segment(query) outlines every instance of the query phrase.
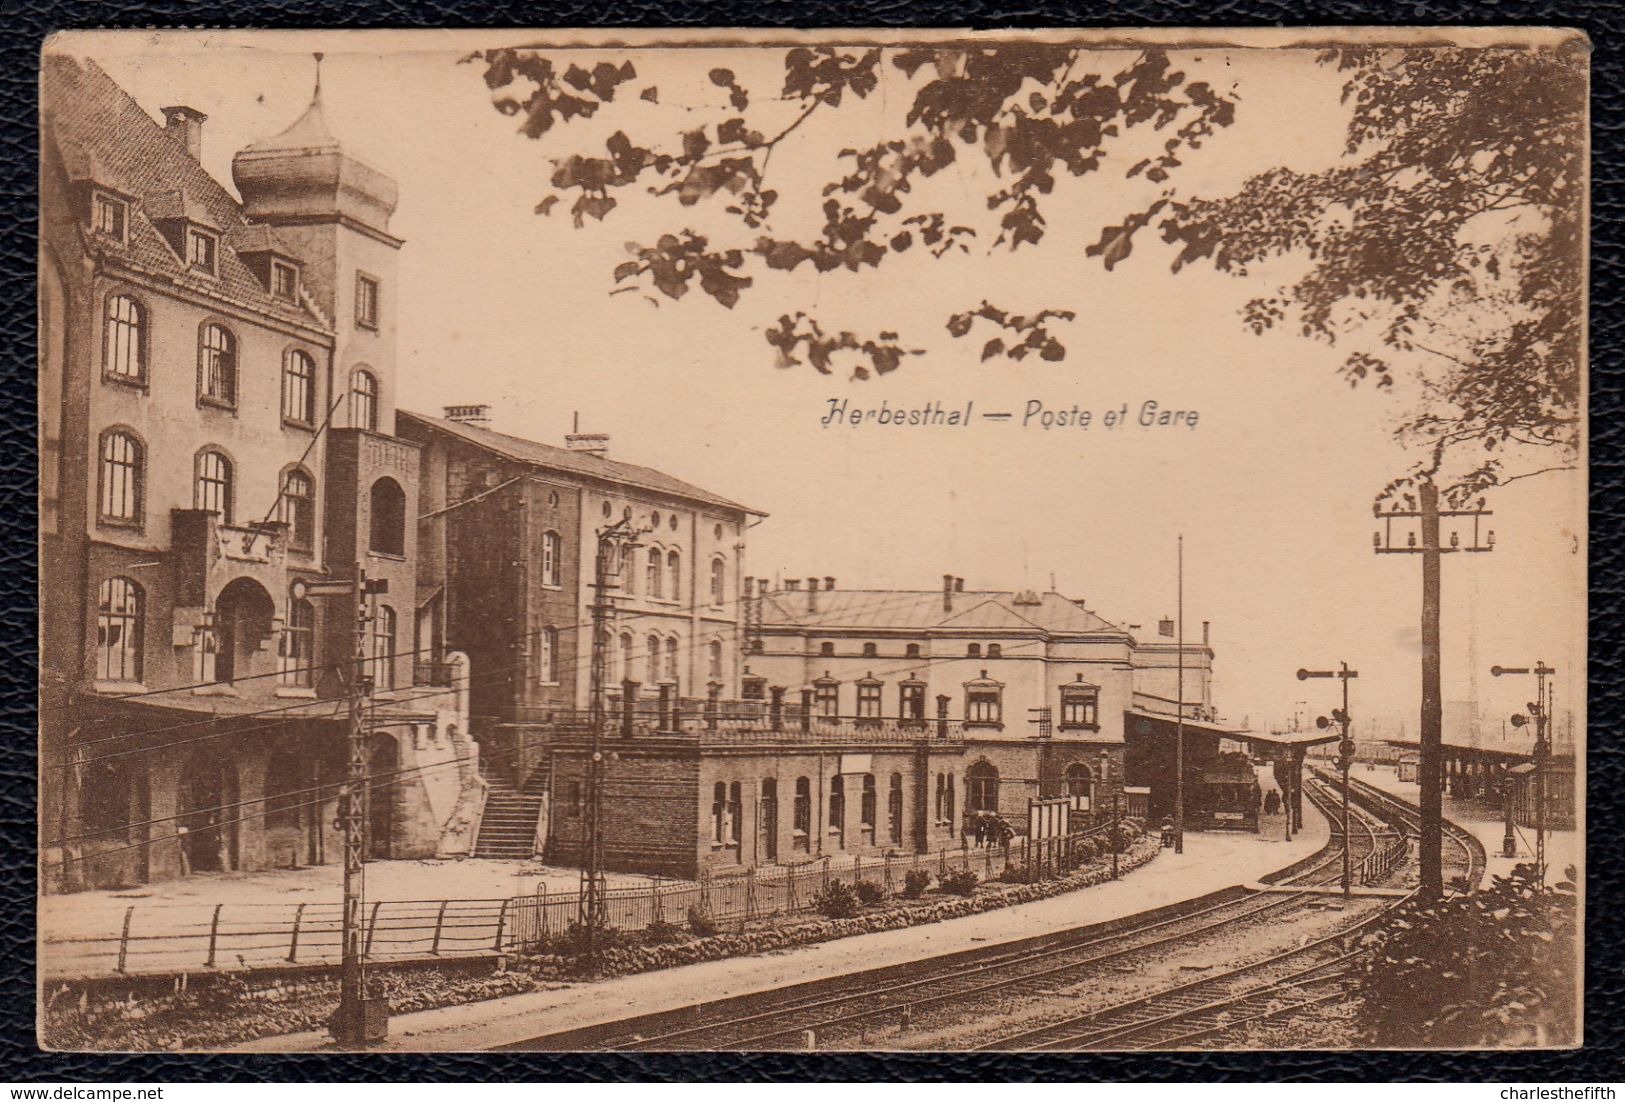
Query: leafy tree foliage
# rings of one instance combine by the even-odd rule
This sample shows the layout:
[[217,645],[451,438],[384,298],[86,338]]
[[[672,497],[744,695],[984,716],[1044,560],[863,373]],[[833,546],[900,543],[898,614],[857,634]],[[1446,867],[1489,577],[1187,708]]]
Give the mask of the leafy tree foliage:
[[1553,890],[1542,890],[1532,865],[1518,865],[1507,878],[1496,877],[1488,890],[1457,895],[1436,903],[1409,902],[1365,942],[1366,953],[1356,975],[1360,1002],[1360,1026],[1365,1042],[1388,1048],[1467,1048],[1518,1045],[1560,1046],[1577,1043],[1578,910],[1574,868]]
[[[618,128],[597,148],[558,155],[539,213],[566,201],[576,226],[603,221],[632,197],[672,205],[672,227],[651,243],[634,243],[614,273],[617,289],[678,300],[694,287],[731,310],[766,272],[870,273],[911,250],[938,258],[975,249],[1021,251],[1047,239],[1046,208],[1060,181],[1108,171],[1160,186],[1160,194],[1100,232],[1084,251],[1110,271],[1131,257],[1137,236],[1148,229],[1174,250],[1173,271],[1201,263],[1240,277],[1257,275],[1272,261],[1296,257],[1302,273],[1247,304],[1240,321],[1256,333],[1283,328],[1350,349],[1339,370],[1348,383],[1395,390],[1407,411],[1396,434],[1424,457],[1385,491],[1399,494],[1418,476],[1443,482],[1457,502],[1496,484],[1571,464],[1577,451],[1581,396],[1585,90],[1584,50],[1337,48],[1319,57],[1342,77],[1348,113],[1344,156],[1334,167],[1312,174],[1271,167],[1226,196],[1187,196],[1176,188],[1182,159],[1235,121],[1236,100],[1181,72],[1162,49],[1091,51],[1042,42],[890,48],[800,47],[784,51],[782,79],[774,89],[750,88],[729,68],[708,73],[713,102],[679,106],[692,125],[638,139]],[[476,53],[497,109],[520,119],[520,132],[535,139],[624,104],[661,104],[661,91],[628,61],[565,65],[538,47]],[[812,118],[849,109],[874,95],[883,78],[904,81],[911,97],[889,133],[870,145],[841,149],[824,182],[796,183],[793,198],[817,214],[819,230],[799,238],[773,230],[787,197],[771,184],[773,153]],[[895,334],[826,333],[812,316],[790,311],[764,333],[783,367],[807,362],[824,374],[850,362],[856,380],[891,372],[913,354]],[[944,323],[952,337],[981,339],[981,360],[1063,360],[1067,350],[1046,323],[1073,320],[1069,311],[1043,307],[1018,310],[988,302],[951,311]],[[993,182],[960,210],[937,209],[925,181],[961,161]],[[725,243],[682,223],[699,210],[722,212],[732,231]]]

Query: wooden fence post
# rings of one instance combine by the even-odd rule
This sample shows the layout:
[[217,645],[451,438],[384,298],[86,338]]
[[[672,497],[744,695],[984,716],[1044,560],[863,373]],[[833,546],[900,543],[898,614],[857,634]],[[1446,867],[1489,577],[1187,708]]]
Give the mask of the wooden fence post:
[[745,922],[755,919],[757,915],[755,889],[755,866],[751,865],[747,870],[746,877],[746,894],[744,918],[741,923],[741,932],[743,932]]
[[216,963],[217,941],[220,915],[224,904],[217,904],[212,916],[206,967],[214,967]]
[[509,905],[509,899],[503,899],[499,913],[493,949],[499,953],[503,951],[503,942]]
[[297,963],[297,951],[302,919],[307,903],[301,902],[297,907],[294,920],[290,944],[290,951],[287,959],[289,963]]
[[123,921],[117,961],[116,972],[123,974],[126,970],[128,943],[135,905],[129,905],[126,910]]
[[430,954],[438,957],[445,914],[450,901],[442,900],[438,909],[436,922]]

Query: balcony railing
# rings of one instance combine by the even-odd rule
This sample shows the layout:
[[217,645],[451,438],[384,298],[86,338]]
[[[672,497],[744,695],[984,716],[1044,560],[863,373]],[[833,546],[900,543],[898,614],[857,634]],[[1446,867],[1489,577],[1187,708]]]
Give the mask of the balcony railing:
[[[609,701],[604,714],[605,737],[688,737],[707,745],[870,745],[935,742],[952,743],[963,742],[963,724],[961,720],[887,717],[809,715],[800,705],[776,705],[765,701],[667,700]],[[590,733],[591,712],[553,710],[535,719],[567,738],[581,738]]]

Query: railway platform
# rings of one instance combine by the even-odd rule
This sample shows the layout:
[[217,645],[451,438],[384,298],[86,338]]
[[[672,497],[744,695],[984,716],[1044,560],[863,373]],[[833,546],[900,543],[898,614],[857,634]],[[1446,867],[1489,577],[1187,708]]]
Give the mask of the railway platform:
[[[567,984],[550,990],[396,1016],[381,1050],[474,1051],[516,1043],[544,1033],[575,1029],[688,1006],[696,1002],[743,995],[1071,929],[1076,926],[1123,917],[1252,881],[1314,854],[1326,844],[1330,831],[1325,820],[1306,804],[1304,828],[1290,842],[1250,834],[1189,832],[1182,855],[1165,850],[1152,862],[1120,880],[1044,900],[929,925],[852,937],[769,954],[732,958],[599,981]],[[257,1039],[233,1050],[252,1052],[309,1051],[327,1046],[325,1034],[307,1033]]]

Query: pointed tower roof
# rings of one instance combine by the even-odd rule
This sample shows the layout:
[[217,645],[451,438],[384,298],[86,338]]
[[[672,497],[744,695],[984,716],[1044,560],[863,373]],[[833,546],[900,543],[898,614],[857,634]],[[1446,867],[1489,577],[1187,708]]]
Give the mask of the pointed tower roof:
[[339,220],[352,222],[387,235],[388,223],[398,200],[398,188],[391,177],[344,150],[327,123],[323,107],[320,73],[321,54],[317,54],[317,71],[312,100],[300,117],[278,134],[247,145],[233,159],[232,174],[250,218],[263,222]]

